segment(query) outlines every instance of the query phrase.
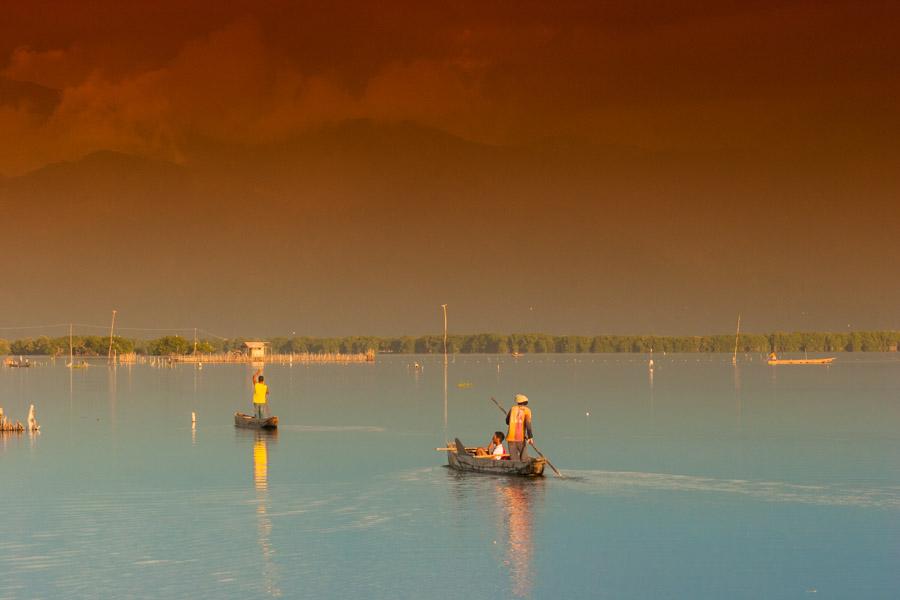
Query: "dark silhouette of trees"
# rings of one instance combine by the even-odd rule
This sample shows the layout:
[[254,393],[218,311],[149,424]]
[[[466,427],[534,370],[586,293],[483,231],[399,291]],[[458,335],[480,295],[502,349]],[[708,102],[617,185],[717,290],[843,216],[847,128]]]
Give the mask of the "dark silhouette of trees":
[[[632,336],[600,335],[591,337],[572,335],[557,336],[540,333],[479,333],[449,335],[447,343],[449,353],[650,353],[733,352],[735,340],[732,334],[697,336]],[[738,341],[738,353],[859,352],[881,352],[895,350],[900,342],[900,331],[861,331],[857,332],[777,332],[766,334],[741,334]],[[440,354],[444,348],[442,335],[393,337],[355,336],[322,338],[305,336],[270,338],[271,351],[278,353],[335,353],[356,354],[374,350],[378,352]],[[194,342],[176,335],[147,340],[113,337],[113,347],[118,354],[132,352],[155,355],[189,354],[194,351]],[[9,341],[0,339],[0,354],[61,356],[69,353],[69,336],[51,338],[43,336]],[[73,336],[74,355],[83,356],[106,356],[110,338],[101,336]],[[229,352],[242,349],[244,338],[227,339],[202,339],[197,342],[197,353]]]

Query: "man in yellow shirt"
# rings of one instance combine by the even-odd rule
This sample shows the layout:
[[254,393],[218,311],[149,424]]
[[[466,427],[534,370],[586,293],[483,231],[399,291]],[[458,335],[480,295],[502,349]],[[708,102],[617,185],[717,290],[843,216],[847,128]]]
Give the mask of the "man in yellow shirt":
[[258,369],[252,377],[253,389],[253,397],[252,402],[256,418],[263,419],[263,407],[266,407],[266,413],[268,413],[268,407],[267,403],[268,397],[268,387],[264,382],[264,377],[261,373],[261,369]]

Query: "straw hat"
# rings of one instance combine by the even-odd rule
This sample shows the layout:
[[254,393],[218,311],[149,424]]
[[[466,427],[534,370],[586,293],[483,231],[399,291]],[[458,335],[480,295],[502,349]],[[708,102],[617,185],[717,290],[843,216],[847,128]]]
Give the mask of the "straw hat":
[[527,397],[528,396],[526,396],[522,394],[516,394],[515,397],[515,402],[518,404],[524,404],[528,402],[529,401]]

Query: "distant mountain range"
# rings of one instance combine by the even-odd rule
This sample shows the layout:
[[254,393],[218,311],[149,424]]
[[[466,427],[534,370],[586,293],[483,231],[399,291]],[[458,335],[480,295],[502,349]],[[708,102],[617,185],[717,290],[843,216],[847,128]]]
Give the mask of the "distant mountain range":
[[[742,305],[757,310],[757,329],[791,328],[800,312],[842,316],[877,287],[886,299],[896,286],[881,254],[894,243],[888,229],[871,226],[896,222],[897,214],[890,203],[897,177],[888,160],[809,163],[805,160],[774,162],[754,152],[654,152],[593,144],[579,139],[549,139],[518,146],[497,146],[470,141],[414,124],[356,120],[310,130],[277,142],[252,145],[197,138],[183,140],[179,163],[103,150],[0,181],[0,206],[8,281],[26,283],[20,291],[0,292],[0,312],[47,323],[40,315],[57,315],[63,296],[68,314],[97,310],[98,298],[153,323],[178,323],[186,305],[197,320],[230,335],[284,331],[300,320],[321,333],[429,331],[434,306],[450,301],[466,330],[633,331],[703,331],[728,329]],[[262,282],[267,309],[260,310],[254,281]],[[841,324],[826,320],[808,324],[810,328],[838,328]],[[250,329],[227,329],[245,322]]]

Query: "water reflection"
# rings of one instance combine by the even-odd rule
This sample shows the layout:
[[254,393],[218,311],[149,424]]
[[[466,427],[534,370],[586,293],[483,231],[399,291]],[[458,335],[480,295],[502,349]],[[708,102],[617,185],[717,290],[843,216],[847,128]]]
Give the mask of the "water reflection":
[[463,522],[472,520],[472,507],[495,526],[494,542],[499,554],[493,555],[507,573],[509,580],[508,592],[500,597],[530,598],[532,594],[535,580],[535,517],[539,512],[546,481],[543,477],[530,479],[465,473],[447,469],[450,482],[449,491],[454,500],[453,505],[460,509],[454,513],[459,521],[453,525],[463,527]]
[[256,493],[255,499],[257,528],[257,538],[262,564],[263,585],[267,594],[274,597],[282,596],[277,583],[277,571],[274,559],[275,551],[271,543],[272,523],[269,513],[268,456],[269,444],[274,442],[277,438],[277,433],[267,433],[257,432],[255,437],[252,449],[253,469],[253,480]]
[[449,446],[448,421],[448,359],[446,351],[443,358],[443,429],[444,439]]
[[117,428],[117,367],[113,364],[108,367],[107,374],[108,403],[109,407],[109,417],[112,430],[115,432]]
[[508,569],[510,581],[510,591],[513,597],[520,598],[530,597],[534,583],[534,518],[535,510],[534,503],[543,491],[544,479],[529,480],[519,479],[496,479],[495,484],[495,494],[500,530],[499,538],[505,545],[503,565]]
[[8,445],[14,441],[18,442],[20,437],[23,435],[23,432],[13,431],[0,431],[0,451],[6,451]]
[[741,378],[740,366],[736,364],[734,365],[733,372],[734,394],[736,407],[738,426],[738,431],[743,432],[742,419],[742,411]]
[[[268,491],[268,446],[265,434],[257,433],[253,448],[254,483],[256,491],[264,493]],[[258,512],[264,512],[265,506],[261,503],[258,508]],[[256,500],[266,500],[263,498],[258,495]]]

